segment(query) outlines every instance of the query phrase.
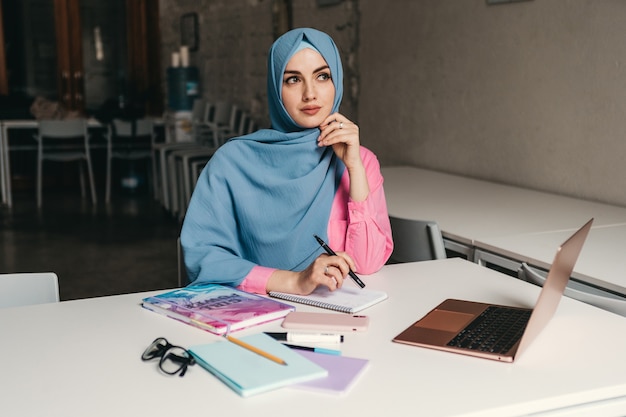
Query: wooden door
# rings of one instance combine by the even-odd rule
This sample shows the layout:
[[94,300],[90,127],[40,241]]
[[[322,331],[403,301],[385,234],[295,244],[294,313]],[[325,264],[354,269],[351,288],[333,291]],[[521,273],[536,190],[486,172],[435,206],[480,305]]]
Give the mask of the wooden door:
[[59,101],[63,102],[67,109],[81,111],[85,109],[85,88],[83,80],[82,40],[81,31],[80,9],[79,0],[54,0],[54,8],[57,61],[57,83],[59,94]]
[[30,96],[43,96],[49,99],[63,102],[68,109],[92,114],[107,101],[130,96],[136,100],[142,100],[148,114],[159,114],[162,110],[162,97],[160,80],[158,0],[0,0],[0,12],[4,12],[5,27],[0,32],[0,45],[9,44],[8,52],[0,48],[0,93],[7,94],[18,92]]

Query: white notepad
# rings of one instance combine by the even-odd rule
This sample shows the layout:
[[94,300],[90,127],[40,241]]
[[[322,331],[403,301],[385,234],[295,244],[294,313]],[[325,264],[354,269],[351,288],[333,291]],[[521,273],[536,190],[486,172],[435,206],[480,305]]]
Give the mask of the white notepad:
[[312,293],[305,296],[273,291],[269,292],[269,296],[294,302],[332,310],[352,314],[361,311],[388,298],[388,295],[384,291],[358,288],[345,286],[334,291],[330,291],[327,287],[320,286]]

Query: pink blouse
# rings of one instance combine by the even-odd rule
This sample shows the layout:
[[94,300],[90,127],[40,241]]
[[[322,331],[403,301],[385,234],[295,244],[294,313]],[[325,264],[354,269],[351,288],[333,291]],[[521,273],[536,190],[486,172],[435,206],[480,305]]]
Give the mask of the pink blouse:
[[[375,155],[367,148],[361,147],[361,155],[366,171],[370,192],[366,200],[360,202],[352,201],[349,196],[350,179],[347,169],[343,174],[340,185],[335,196],[331,210],[328,227],[328,245],[336,251],[343,251],[350,255],[356,264],[355,272],[367,275],[378,271],[387,261],[393,250],[393,243],[383,186],[383,179],[378,161]],[[276,269],[262,266],[255,266],[246,277],[238,288],[249,292],[265,294],[267,282],[270,276]]]

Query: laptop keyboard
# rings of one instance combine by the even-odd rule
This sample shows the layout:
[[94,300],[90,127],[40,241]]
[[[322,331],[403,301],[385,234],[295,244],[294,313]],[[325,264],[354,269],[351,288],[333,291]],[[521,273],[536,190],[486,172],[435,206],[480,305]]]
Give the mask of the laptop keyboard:
[[462,348],[487,352],[498,353],[505,353],[517,342],[522,335],[525,329],[531,314],[531,310],[516,309],[494,306],[490,306],[480,315],[470,323],[454,338],[446,345]]

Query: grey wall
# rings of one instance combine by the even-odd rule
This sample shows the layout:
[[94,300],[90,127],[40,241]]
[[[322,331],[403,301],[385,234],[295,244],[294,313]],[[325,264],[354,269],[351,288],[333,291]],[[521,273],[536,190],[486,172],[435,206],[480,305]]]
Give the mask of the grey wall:
[[368,136],[362,140],[372,147],[385,164],[404,163],[591,199],[626,205],[626,139],[626,46],[624,29],[626,22],[626,2],[618,0],[539,0],[487,7],[484,0],[408,0],[388,2],[361,1],[361,80],[360,113],[362,131]]
[[[383,165],[407,164],[626,206],[626,141],[622,137],[626,127],[626,0],[535,0],[487,7],[485,0],[345,0],[338,5],[319,8],[315,0],[294,0],[294,26],[314,26],[331,34],[340,47],[347,71],[343,112],[361,125],[362,143],[376,152]],[[232,99],[251,109],[259,119],[266,120],[265,89],[265,57],[272,38],[273,0],[161,0],[165,68],[171,50],[177,48],[178,18],[181,12],[198,11],[201,19],[201,48],[191,56],[205,77],[203,95]]]

